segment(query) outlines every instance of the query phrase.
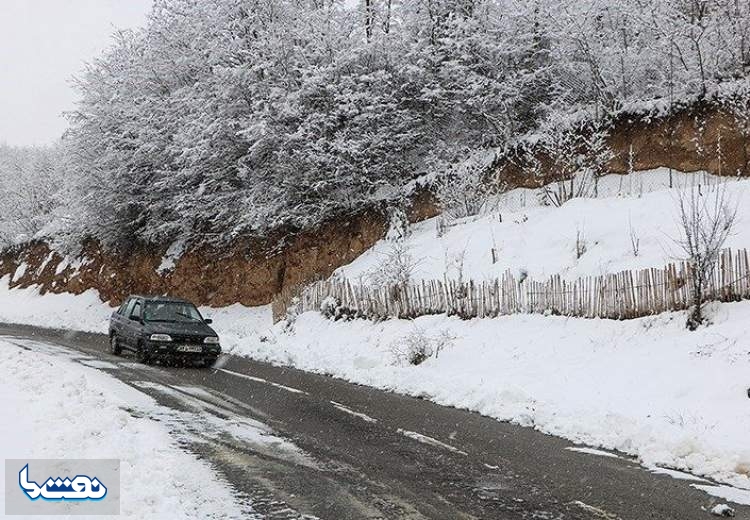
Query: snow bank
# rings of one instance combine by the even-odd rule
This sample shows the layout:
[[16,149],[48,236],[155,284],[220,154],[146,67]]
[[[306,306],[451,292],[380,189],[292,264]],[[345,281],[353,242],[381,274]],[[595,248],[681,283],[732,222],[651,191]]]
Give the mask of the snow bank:
[[[750,385],[750,351],[745,340],[750,334],[750,302],[712,306],[713,325],[691,333],[684,328],[685,315],[676,313],[628,321],[573,319],[527,315],[465,321],[444,316],[427,316],[412,320],[332,322],[313,312],[301,315],[290,329],[279,323],[269,341],[247,345],[245,355],[311,371],[330,374],[358,383],[426,398],[445,405],[467,409],[590,445],[617,450],[639,457],[647,466],[662,465],[711,477],[734,486],[750,488],[750,417],[747,390]],[[444,348],[417,367],[402,363],[405,344],[414,344],[415,334],[428,344]]]
[[[600,197],[573,199],[559,208],[539,206],[534,190],[518,189],[506,194],[496,210],[479,217],[472,217],[454,222],[441,237],[437,233],[438,217],[413,225],[402,251],[413,259],[413,280],[457,278],[480,280],[497,278],[508,269],[515,273],[523,271],[533,278],[542,279],[558,273],[566,279],[617,272],[622,270],[661,267],[682,256],[674,241],[678,236],[677,191],[668,189],[669,170],[661,169],[624,176],[611,174],[600,181]],[[726,245],[733,248],[750,248],[750,227],[742,225],[750,221],[750,192],[747,181],[729,180],[726,185],[729,198],[738,204],[738,222]],[[350,264],[338,269],[336,273],[357,282],[367,283],[370,274],[393,250],[393,242],[383,240]],[[716,183],[716,178],[704,173],[686,174],[674,172],[674,184]],[[579,232],[587,249],[579,259],[576,254],[576,239]],[[638,254],[633,251],[632,240],[638,240]],[[493,248],[497,261],[493,264]]]
[[223,352],[241,354],[247,344],[258,343],[267,334],[272,322],[272,314],[271,305],[248,307],[239,304],[235,304],[230,306],[221,308],[205,307],[200,308],[202,315],[213,320],[212,326],[220,336]]
[[101,301],[98,291],[90,290],[78,295],[68,293],[58,294],[48,293],[42,296],[37,287],[9,289],[10,277],[0,278],[0,321],[7,323],[14,323],[53,328],[58,328],[92,332],[106,332],[110,315],[113,309]]
[[[0,458],[117,458],[121,460],[121,515],[126,518],[243,518],[243,511],[235,500],[232,489],[215,474],[208,465],[180,449],[162,424],[141,416],[158,415],[160,408],[152,399],[103,373],[57,356],[53,357],[36,351],[26,351],[0,339],[0,375],[0,413],[4,419],[0,423]],[[0,493],[0,511],[4,509],[4,496]],[[0,488],[4,488],[4,474],[0,472]],[[136,415],[126,410],[136,410]]]

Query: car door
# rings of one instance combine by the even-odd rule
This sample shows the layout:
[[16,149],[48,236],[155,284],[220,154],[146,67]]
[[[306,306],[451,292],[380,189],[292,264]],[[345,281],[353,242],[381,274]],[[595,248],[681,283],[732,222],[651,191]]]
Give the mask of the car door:
[[123,337],[123,323],[126,319],[127,313],[131,300],[131,298],[124,301],[117,311],[112,314],[110,322],[110,335],[115,335],[119,337]]
[[123,336],[127,346],[131,349],[136,349],[140,335],[142,326],[141,320],[143,309],[143,301],[140,299],[134,299],[128,310],[127,319],[125,323],[126,332]]

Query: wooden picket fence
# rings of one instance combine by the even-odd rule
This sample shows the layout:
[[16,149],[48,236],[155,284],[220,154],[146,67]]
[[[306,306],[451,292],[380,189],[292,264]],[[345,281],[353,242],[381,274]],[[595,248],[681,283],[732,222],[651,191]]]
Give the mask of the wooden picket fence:
[[[372,319],[405,318],[444,313],[464,318],[485,317],[523,313],[535,313],[593,318],[628,319],[689,308],[692,303],[692,280],[689,263],[683,261],[658,268],[627,271],[607,275],[583,277],[568,282],[557,274],[544,281],[519,280],[509,271],[493,281],[459,283],[455,280],[426,280],[414,284],[374,287],[353,284],[347,280],[335,279],[316,282],[300,291],[290,289],[279,295],[274,303],[276,317],[293,304],[298,312],[319,311],[326,300],[334,298],[337,304]],[[747,249],[737,251],[723,250],[705,289],[705,300],[736,301],[750,298],[750,268]]]

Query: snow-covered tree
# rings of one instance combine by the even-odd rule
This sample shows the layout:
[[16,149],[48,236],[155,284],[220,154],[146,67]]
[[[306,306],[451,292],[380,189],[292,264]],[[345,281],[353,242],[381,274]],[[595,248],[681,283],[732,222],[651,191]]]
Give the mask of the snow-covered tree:
[[354,5],[338,0],[157,0],[144,29],[117,34],[111,49],[88,65],[76,81],[81,96],[64,143],[85,217],[81,220],[87,232],[112,245],[168,241],[178,236],[214,245],[280,228],[293,232],[394,196],[413,179],[428,173],[472,185],[474,172],[456,170],[473,157],[504,148],[524,135],[536,135],[568,155],[555,169],[568,182],[571,170],[584,169],[595,180],[607,160],[605,121],[621,110],[648,106],[653,100],[669,100],[670,109],[683,101],[712,95],[718,85],[746,77],[750,63],[750,7],[732,0],[558,0],[361,0]]
[[57,211],[62,206],[67,204],[64,192],[67,180],[63,174],[62,155],[59,147],[13,147],[0,144],[0,245],[6,246],[15,242],[32,239],[38,232],[61,216]]

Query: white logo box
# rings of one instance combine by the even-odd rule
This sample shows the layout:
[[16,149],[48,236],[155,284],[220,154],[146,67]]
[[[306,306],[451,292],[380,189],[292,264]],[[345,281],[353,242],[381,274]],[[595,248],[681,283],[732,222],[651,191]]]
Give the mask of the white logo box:
[[[41,515],[120,515],[120,459],[5,459],[5,514],[30,516]],[[106,487],[106,494],[101,498],[87,498],[85,492],[77,491],[86,488],[80,482],[95,481]],[[22,483],[32,490],[37,486],[44,488],[44,493],[30,492],[38,497],[32,500],[22,487]],[[46,487],[50,479],[54,482],[76,482],[76,484]],[[97,493],[91,493],[92,497],[96,497]],[[70,492],[60,491],[69,488]],[[76,480],[78,476],[87,477]],[[22,476],[26,479],[24,483]]]

